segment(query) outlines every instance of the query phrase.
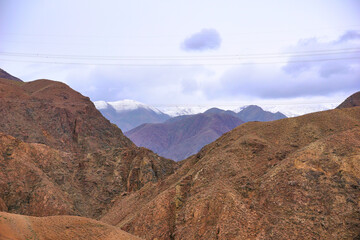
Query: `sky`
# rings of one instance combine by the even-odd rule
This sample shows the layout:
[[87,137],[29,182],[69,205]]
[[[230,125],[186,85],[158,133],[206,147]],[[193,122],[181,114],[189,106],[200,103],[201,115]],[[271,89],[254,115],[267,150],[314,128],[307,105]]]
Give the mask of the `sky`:
[[155,106],[168,106],[177,105],[190,106],[195,104],[213,106],[219,105],[238,106],[249,104],[269,105],[274,104],[284,105],[309,104],[338,104],[351,94],[360,90],[360,0],[251,0],[200,0],[194,1],[136,0],[132,1],[110,0],[97,1],[85,0],[70,1],[26,0],[0,0],[0,67],[25,81],[45,78],[63,82],[95,101],[112,101],[131,99]]

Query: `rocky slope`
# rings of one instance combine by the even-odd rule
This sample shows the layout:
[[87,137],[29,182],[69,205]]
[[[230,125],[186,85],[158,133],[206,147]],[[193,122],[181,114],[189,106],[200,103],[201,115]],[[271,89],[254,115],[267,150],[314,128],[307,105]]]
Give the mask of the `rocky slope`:
[[340,109],[343,108],[347,108],[356,106],[360,106],[360,92],[357,92],[353,94],[349,97],[336,108]]
[[99,239],[106,240],[131,240],[140,239],[113,226],[105,224],[101,222],[81,217],[67,216],[39,217],[32,217],[6,213],[7,212],[0,212],[0,239],[7,240],[47,239],[55,239],[70,240],[74,239],[83,240],[95,240]]
[[225,113],[205,113],[196,115],[180,116],[169,120],[164,123],[152,124],[145,124],[125,133],[136,145],[148,148],[152,150],[156,153],[162,156],[179,161],[184,159],[189,156],[196,153],[204,146],[212,142],[226,132],[243,123],[240,119],[229,114]]
[[101,101],[95,102],[97,109],[108,119],[113,123],[117,125],[123,132],[128,131],[145,123],[161,123],[165,121],[170,118],[170,116],[161,112],[157,109],[135,101],[131,100],[122,100],[124,101],[111,102],[107,102]]
[[61,214],[67,214],[98,218],[112,205],[112,201],[117,195],[137,190],[149,182],[155,182],[172,173],[176,166],[175,162],[160,157],[148,150],[136,147],[131,141],[122,134],[121,130],[104,118],[88,98],[73,90],[63,83],[47,80],[40,80],[24,83],[0,78],[0,155],[0,203],[8,212],[37,216],[43,216]]
[[225,134],[216,141],[203,148],[198,154],[186,159],[178,170],[164,181],[148,185],[137,192],[118,198],[112,208],[101,220],[117,226],[129,232],[147,239],[325,239],[359,239],[360,228],[360,107],[338,109],[270,122],[248,122]]

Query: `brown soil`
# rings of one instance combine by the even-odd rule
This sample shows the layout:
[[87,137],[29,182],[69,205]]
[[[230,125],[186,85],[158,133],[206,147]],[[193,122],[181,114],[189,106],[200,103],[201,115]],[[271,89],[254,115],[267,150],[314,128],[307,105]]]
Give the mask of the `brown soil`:
[[36,240],[56,239],[69,240],[75,239],[80,240],[96,240],[100,239],[105,240],[125,240],[140,239],[113,226],[105,224],[101,222],[81,217],[67,216],[39,217],[32,217],[2,212],[0,212],[0,240],[30,240],[28,239]]

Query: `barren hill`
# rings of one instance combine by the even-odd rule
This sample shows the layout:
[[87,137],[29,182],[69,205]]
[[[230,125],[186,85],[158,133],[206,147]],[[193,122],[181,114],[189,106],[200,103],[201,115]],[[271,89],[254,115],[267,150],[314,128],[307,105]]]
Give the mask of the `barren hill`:
[[9,240],[44,239],[55,239],[70,240],[74,239],[81,240],[95,240],[99,239],[106,240],[125,240],[140,239],[113,226],[105,224],[101,222],[81,217],[69,216],[38,217],[25,216],[0,212],[0,239]]
[[241,125],[205,147],[197,154],[183,161],[181,168],[162,182],[153,184],[127,196],[120,196],[108,213],[101,220],[117,226],[131,233],[147,239],[325,239],[356,239],[360,237],[360,190],[360,107],[338,109],[270,122],[250,122]]
[[204,113],[200,114],[177,117],[169,120],[164,123],[144,124],[125,133],[136,145],[148,148],[160,155],[169,158],[179,161],[184,159],[189,156],[196,153],[204,146],[215,140],[224,133],[243,123],[240,119],[227,113]]
[[176,165],[174,161],[162,158],[146,149],[136,147],[116,126],[103,117],[90,100],[63,83],[47,80],[39,80],[31,82],[17,82],[5,79],[0,79],[0,200],[8,212],[37,216],[43,216],[61,214],[67,214],[98,218],[112,205],[112,201],[117,195],[137,190],[149,182],[155,182],[172,173]]

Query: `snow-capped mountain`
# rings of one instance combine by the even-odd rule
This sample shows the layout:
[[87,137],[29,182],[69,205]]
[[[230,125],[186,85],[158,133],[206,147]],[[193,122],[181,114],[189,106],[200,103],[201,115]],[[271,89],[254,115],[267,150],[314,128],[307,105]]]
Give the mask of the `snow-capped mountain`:
[[108,108],[110,106],[120,113],[121,112],[135,110],[139,108],[147,109],[161,114],[161,111],[156,108],[149,106],[137,101],[129,99],[125,99],[123,100],[110,102],[100,101],[95,101],[94,103],[97,109],[99,110]]
[[[224,110],[230,110],[238,114],[250,105],[245,105],[241,106],[237,105],[218,105],[214,106],[206,105],[174,105],[170,106],[165,105],[154,107],[145,104],[134,100],[126,99],[124,100],[111,102],[99,101],[94,102],[97,109],[112,122],[116,124],[124,131],[128,131],[144,123],[161,123],[172,117],[187,115],[192,115],[200,113],[203,113],[209,109],[215,107]],[[281,112],[288,117],[293,117],[309,113],[327,110],[335,108],[339,103],[317,103],[315,104],[258,104],[264,110],[273,113]]]
[[205,112],[207,110],[212,107],[206,106],[200,106],[202,105],[194,106],[184,106],[178,105],[180,106],[162,106],[156,107],[159,109],[164,113],[172,117],[175,117],[185,115],[192,115]]
[[94,102],[97,109],[108,119],[119,127],[124,132],[134,128],[144,123],[160,123],[170,118],[167,114],[165,114],[156,108],[147,105],[133,100],[126,99],[124,100],[111,102],[99,101]]
[[[314,112],[323,111],[335,108],[339,103],[321,103],[317,104],[255,104],[259,106],[264,110],[268,111],[273,113],[280,112],[289,117],[294,117]],[[219,105],[213,106],[200,105],[188,106],[184,106],[178,105],[180,106],[160,106],[156,108],[159,109],[164,113],[165,113],[172,117],[184,115],[191,115],[205,112],[207,110],[214,107],[224,110],[230,110],[236,113],[239,113],[250,105],[245,105],[241,106],[237,105],[229,105],[223,106]]]

